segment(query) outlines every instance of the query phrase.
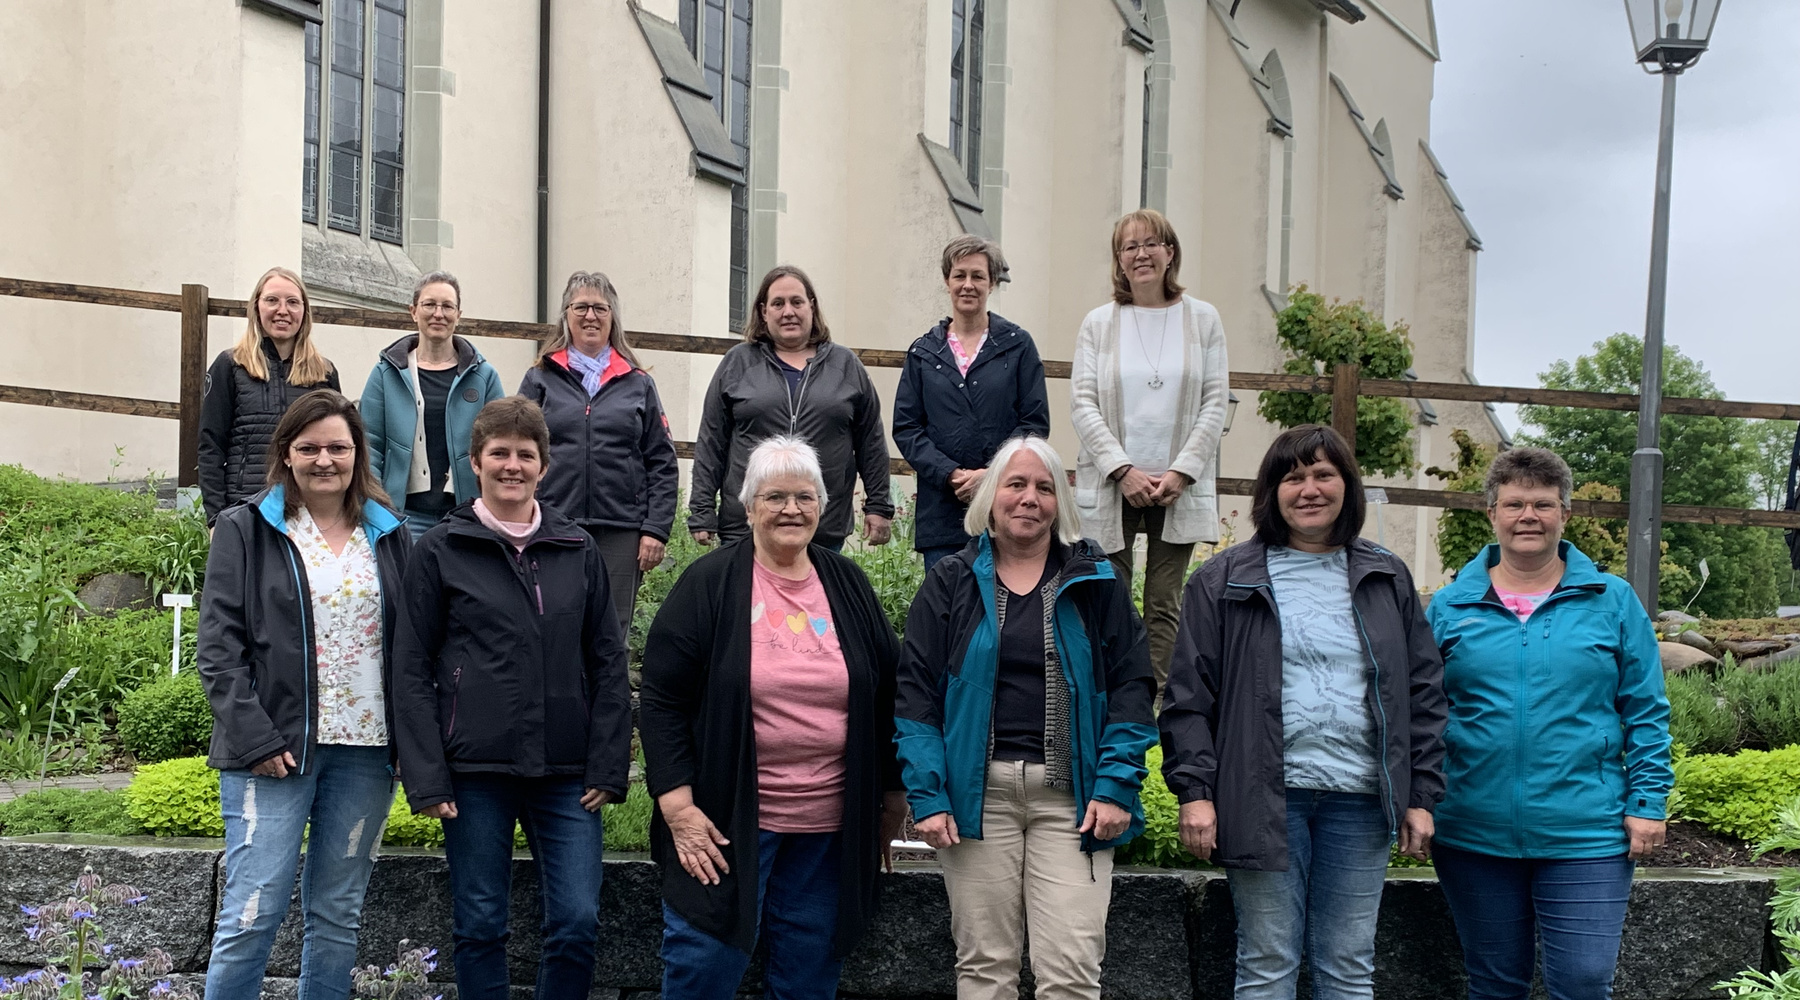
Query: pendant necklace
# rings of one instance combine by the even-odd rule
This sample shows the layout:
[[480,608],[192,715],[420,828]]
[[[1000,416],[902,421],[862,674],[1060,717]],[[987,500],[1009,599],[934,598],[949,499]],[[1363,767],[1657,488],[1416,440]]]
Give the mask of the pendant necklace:
[[1162,331],[1159,340],[1159,347],[1156,359],[1152,361],[1144,344],[1141,322],[1141,307],[1134,307],[1138,310],[1133,317],[1133,324],[1138,336],[1141,352],[1152,369],[1152,376],[1145,384],[1154,391],[1162,388],[1165,383],[1160,376],[1160,364],[1166,340],[1168,321],[1173,308],[1164,309]]

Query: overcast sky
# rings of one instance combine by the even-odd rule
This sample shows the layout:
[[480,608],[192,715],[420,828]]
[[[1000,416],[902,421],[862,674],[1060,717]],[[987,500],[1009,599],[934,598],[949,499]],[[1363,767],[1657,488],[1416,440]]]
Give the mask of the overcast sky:
[[[1634,66],[1623,4],[1613,0],[1538,0],[1501,4],[1440,0],[1435,5],[1442,60],[1437,70],[1431,141],[1485,246],[1478,259],[1476,376],[1486,384],[1532,385],[1553,360],[1586,353],[1593,342],[1620,330],[1643,335],[1661,81]],[[1666,340],[1703,363],[1728,398],[1761,401],[1800,401],[1800,4],[1790,0],[1723,0],[1709,51],[1678,82]]]

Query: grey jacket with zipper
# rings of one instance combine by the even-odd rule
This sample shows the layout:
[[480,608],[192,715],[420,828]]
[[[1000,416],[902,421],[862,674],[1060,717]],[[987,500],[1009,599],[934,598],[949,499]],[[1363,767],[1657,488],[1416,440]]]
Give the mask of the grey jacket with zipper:
[[889,458],[878,393],[860,360],[848,349],[830,342],[821,343],[804,370],[798,392],[792,395],[771,347],[761,342],[736,345],[722,359],[707,391],[700,431],[696,440],[688,523],[689,531],[712,531],[729,542],[748,533],[746,513],[738,498],[750,452],[765,438],[791,433],[808,441],[817,450],[828,499],[814,541],[828,546],[840,543],[854,530],[853,488],[860,474],[865,494],[864,510],[890,519],[894,513],[889,484]]
[[[1160,719],[1164,780],[1180,802],[1211,800],[1218,816],[1218,845],[1214,860],[1227,867],[1261,870],[1288,869],[1282,706],[1282,628],[1267,567],[1267,545],[1254,537],[1209,559],[1189,580],[1183,597],[1181,624]],[[1406,808],[1434,809],[1444,795],[1444,732],[1447,708],[1443,685],[1443,663],[1407,566],[1390,551],[1359,537],[1348,545],[1350,589],[1369,671],[1368,702],[1380,739],[1382,802],[1391,833],[1397,831]]]

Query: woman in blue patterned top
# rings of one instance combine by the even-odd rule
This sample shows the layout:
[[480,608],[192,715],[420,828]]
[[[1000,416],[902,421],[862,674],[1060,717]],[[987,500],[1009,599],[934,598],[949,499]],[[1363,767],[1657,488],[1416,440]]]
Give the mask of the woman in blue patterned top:
[[1359,536],[1366,510],[1358,470],[1346,440],[1329,428],[1306,424],[1279,435],[1264,457],[1252,497],[1256,537],[1208,560],[1186,585],[1180,631],[1161,718],[1165,780],[1180,802],[1180,835],[1184,846],[1202,859],[1214,855],[1227,868],[1238,924],[1236,998],[1292,1000],[1304,947],[1316,998],[1372,998],[1376,922],[1391,844],[1417,859],[1428,855],[1434,809],[1443,792],[1444,699],[1440,658],[1409,571],[1397,556]]

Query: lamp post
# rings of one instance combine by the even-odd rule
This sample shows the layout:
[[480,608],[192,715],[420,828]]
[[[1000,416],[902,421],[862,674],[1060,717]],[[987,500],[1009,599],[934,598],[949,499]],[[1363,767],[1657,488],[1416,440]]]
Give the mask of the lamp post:
[[1653,616],[1657,613],[1661,543],[1663,460],[1659,439],[1672,161],[1673,124],[1677,75],[1695,63],[1707,47],[1721,0],[1624,0],[1638,62],[1649,73],[1663,76],[1662,103],[1654,205],[1651,255],[1636,447],[1631,464],[1626,576],[1644,607]]

